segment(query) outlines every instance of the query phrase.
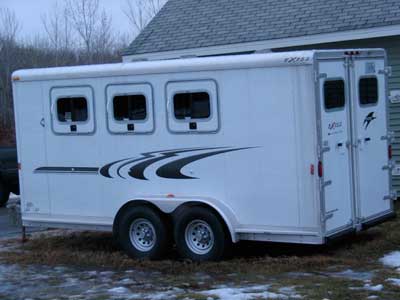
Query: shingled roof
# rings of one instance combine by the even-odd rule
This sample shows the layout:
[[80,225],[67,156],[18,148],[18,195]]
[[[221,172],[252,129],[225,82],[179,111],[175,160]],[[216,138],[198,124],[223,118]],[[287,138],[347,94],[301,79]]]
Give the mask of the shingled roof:
[[400,5],[399,0],[331,0],[327,1],[315,0],[169,0],[160,12],[123,53],[125,55],[141,54],[195,48],[260,41],[313,35],[394,25],[400,24]]

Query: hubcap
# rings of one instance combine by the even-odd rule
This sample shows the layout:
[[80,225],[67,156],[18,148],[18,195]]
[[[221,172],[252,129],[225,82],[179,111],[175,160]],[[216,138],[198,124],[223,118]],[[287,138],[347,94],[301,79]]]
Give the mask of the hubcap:
[[185,239],[186,243],[190,250],[196,254],[204,255],[210,252],[214,244],[214,235],[212,230],[208,223],[201,220],[195,220],[187,225],[185,232]]
[[156,242],[156,236],[155,229],[151,222],[146,219],[140,218],[142,219],[137,219],[131,224],[129,234],[130,232],[130,239],[133,246],[138,250],[143,252],[147,252],[151,250],[154,246]]

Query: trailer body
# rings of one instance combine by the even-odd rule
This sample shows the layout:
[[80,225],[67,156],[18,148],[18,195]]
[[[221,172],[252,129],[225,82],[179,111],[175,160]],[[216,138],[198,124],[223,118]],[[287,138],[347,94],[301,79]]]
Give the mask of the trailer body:
[[24,226],[36,226],[106,230],[112,230],[117,216],[130,202],[147,203],[167,216],[185,205],[200,204],[212,210],[224,221],[233,242],[251,240],[314,244],[324,244],[326,239],[349,231],[360,230],[392,216],[395,192],[390,189],[391,164],[387,151],[393,136],[388,130],[387,85],[388,70],[385,51],[380,49],[358,49],[260,54],[104,65],[16,71],[13,75],[13,82],[23,220]]

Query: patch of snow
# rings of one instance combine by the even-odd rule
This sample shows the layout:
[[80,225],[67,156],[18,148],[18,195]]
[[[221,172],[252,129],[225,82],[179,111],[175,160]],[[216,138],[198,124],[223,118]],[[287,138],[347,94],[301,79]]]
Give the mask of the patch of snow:
[[396,286],[400,286],[400,279],[398,278],[389,278],[385,281],[387,281],[391,283]]
[[366,281],[371,280],[374,276],[375,275],[371,272],[356,272],[350,269],[340,272],[330,273],[322,273],[325,275],[338,278],[343,278],[347,279],[356,280]]
[[384,256],[384,257],[380,259],[380,262],[384,264],[385,266],[397,268],[400,267],[400,251],[394,251],[396,252],[392,252]]
[[20,196],[16,195],[12,193],[11,193],[9,197],[9,199],[19,199]]
[[378,299],[379,297],[375,295],[370,295],[372,296],[368,296],[367,299]]
[[219,298],[217,299],[224,300],[243,300],[260,299],[258,298],[267,299],[298,299],[303,298],[299,295],[295,295],[293,290],[290,290],[290,296],[283,293],[279,294],[267,291],[271,287],[268,285],[258,285],[260,286],[245,287],[241,287],[237,288],[233,287],[220,287],[206,291],[201,292],[199,293],[208,296],[215,296]]
[[109,293],[118,294],[126,294],[130,293],[130,290],[124,287],[116,287],[108,290]]
[[381,291],[383,290],[383,286],[384,285],[380,284],[373,286],[369,284],[365,284],[363,288],[366,290],[371,291]]

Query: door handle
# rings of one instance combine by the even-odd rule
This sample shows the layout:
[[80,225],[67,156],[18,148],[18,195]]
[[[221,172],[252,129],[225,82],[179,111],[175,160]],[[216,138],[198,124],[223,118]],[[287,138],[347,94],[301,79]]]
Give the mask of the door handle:
[[367,142],[371,141],[371,138],[367,137],[369,138],[365,138],[364,141]]

